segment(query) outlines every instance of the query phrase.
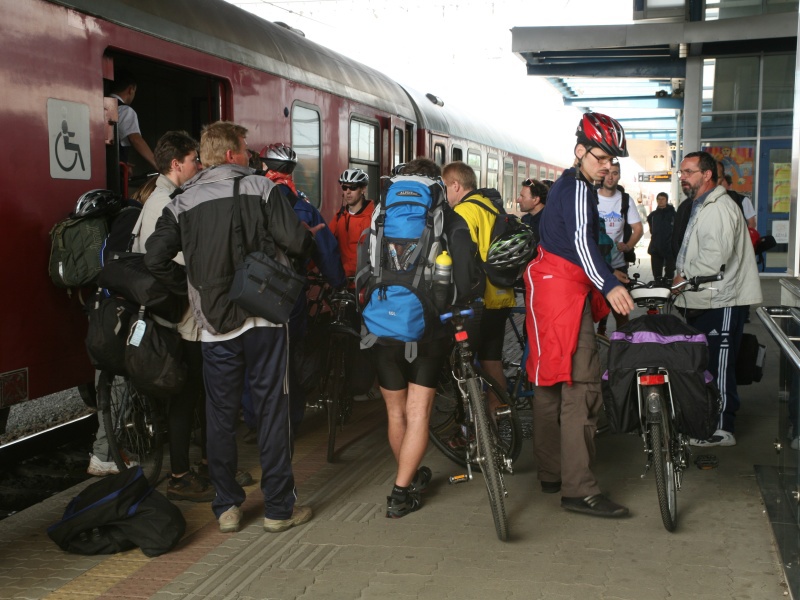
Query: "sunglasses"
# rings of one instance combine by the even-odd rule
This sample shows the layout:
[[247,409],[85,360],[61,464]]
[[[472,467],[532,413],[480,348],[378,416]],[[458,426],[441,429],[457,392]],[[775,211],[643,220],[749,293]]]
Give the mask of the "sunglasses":
[[343,191],[348,191],[346,190],[353,191],[361,188],[357,185],[347,185],[343,184],[341,187]]
[[530,187],[534,184],[534,180],[532,179],[525,179],[522,183],[521,185],[524,187]]

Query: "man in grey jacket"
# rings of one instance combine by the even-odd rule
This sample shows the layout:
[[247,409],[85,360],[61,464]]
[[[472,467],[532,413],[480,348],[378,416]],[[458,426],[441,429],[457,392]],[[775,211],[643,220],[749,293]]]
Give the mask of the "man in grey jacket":
[[691,439],[694,446],[735,446],[734,422],[739,403],[735,374],[736,358],[741,340],[748,305],[761,303],[762,297],[755,259],[745,220],[737,205],[717,182],[717,171],[715,159],[707,152],[693,152],[686,155],[680,165],[681,186],[692,206],[686,232],[677,257],[675,283],[697,276],[715,275],[725,265],[724,279],[700,291],[684,294],[680,299],[691,312],[687,319],[688,323],[707,335],[709,350],[709,369],[719,388],[723,404],[717,430],[708,440]]
[[[311,507],[297,505],[291,461],[287,371],[287,328],[255,316],[231,301],[228,295],[237,265],[249,252],[260,251],[278,259],[287,254],[290,259],[304,261],[314,248],[312,234],[300,223],[286,197],[269,179],[255,175],[248,162],[245,128],[230,122],[216,122],[203,129],[199,152],[206,168],[184,184],[158,220],[155,230],[147,241],[145,262],[151,272],[178,293],[187,291],[194,316],[200,329],[206,395],[209,474],[217,493],[211,505],[222,532],[238,531],[245,492],[235,478],[237,462],[236,431],[245,373],[248,377],[257,423],[257,433],[262,471],[261,488],[264,498],[264,530],[275,533],[308,521],[312,517]],[[240,231],[235,224],[235,180],[239,180]],[[182,250],[186,267],[185,271],[172,259]]]

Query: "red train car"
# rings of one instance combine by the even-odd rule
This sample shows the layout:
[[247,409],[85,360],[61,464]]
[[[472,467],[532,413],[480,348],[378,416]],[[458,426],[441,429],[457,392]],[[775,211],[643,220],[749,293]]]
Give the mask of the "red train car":
[[[291,29],[264,21],[220,0],[70,0],[18,0],[6,3],[0,31],[0,79],[0,124],[7,146],[0,211],[0,249],[3,292],[0,296],[0,409],[92,380],[94,375],[83,347],[86,326],[77,294],[70,295],[52,285],[47,274],[50,227],[71,212],[78,197],[88,189],[120,186],[117,140],[104,109],[104,99],[116,69],[123,67],[137,75],[138,87],[133,107],[137,111],[143,135],[151,147],[165,130],[183,129],[198,137],[203,125],[219,119],[234,120],[249,129],[248,144],[256,150],[271,142],[289,142],[299,154],[296,182],[329,219],[341,203],[337,179],[344,167],[359,166],[370,174],[370,197],[378,196],[379,176],[415,156],[426,155],[441,163],[460,158],[474,167],[482,186],[498,187],[511,208],[520,182],[527,177],[555,177],[562,169],[535,150],[442,104],[437,98],[404,88],[377,71],[320,46]],[[137,172],[146,172],[144,161],[136,156]]]

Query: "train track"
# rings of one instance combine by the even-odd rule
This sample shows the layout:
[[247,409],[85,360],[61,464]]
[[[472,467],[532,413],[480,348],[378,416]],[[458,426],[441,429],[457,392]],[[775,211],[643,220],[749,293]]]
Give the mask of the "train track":
[[91,413],[71,420],[40,432],[25,436],[0,446],[0,520],[5,518],[75,485],[89,477],[86,473],[88,458],[97,425],[95,414]]

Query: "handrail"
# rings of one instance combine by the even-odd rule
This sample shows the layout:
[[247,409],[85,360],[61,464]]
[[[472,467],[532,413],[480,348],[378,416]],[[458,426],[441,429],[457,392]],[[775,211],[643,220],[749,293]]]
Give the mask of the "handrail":
[[797,348],[790,337],[776,324],[774,318],[791,318],[797,324],[800,331],[800,309],[793,307],[777,306],[779,307],[760,307],[755,311],[764,326],[772,337],[780,347],[784,354],[793,364],[796,370],[800,371],[800,349]]

